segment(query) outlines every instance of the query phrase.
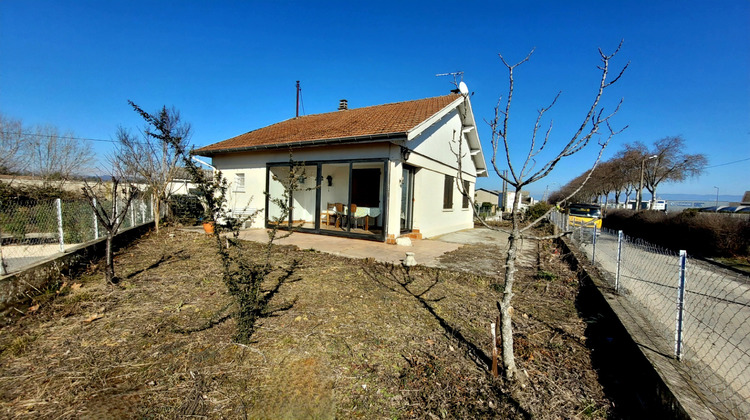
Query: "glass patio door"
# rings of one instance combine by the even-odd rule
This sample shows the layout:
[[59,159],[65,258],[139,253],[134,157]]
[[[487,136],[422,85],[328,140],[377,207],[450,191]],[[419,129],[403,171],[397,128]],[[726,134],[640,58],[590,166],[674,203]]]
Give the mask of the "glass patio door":
[[400,227],[402,233],[412,231],[413,203],[414,168],[409,166],[403,165],[402,175],[401,196],[401,210]]
[[[266,226],[292,227],[305,232],[379,240],[384,240],[384,226],[386,218],[387,174],[386,159],[365,159],[352,161],[307,162],[304,166],[291,168],[288,163],[269,163],[267,171]],[[293,178],[299,182],[296,189],[287,192],[288,186]],[[282,200],[288,204],[289,212],[285,213],[277,203]]]

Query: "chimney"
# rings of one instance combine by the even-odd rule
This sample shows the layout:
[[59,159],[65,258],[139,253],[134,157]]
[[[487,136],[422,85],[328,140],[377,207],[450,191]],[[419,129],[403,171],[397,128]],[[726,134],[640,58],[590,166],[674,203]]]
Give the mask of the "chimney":
[[348,108],[348,103],[347,99],[341,99],[340,101],[338,110],[347,110]]

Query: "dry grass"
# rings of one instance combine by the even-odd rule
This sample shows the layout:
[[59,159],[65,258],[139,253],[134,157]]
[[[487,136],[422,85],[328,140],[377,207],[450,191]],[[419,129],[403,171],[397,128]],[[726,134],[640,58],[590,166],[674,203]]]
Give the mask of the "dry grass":
[[[416,268],[410,277],[399,267],[348,259],[287,247],[275,249],[278,265],[299,257],[302,263],[295,280],[284,285],[271,304],[297,300],[292,308],[262,319],[251,346],[232,343],[235,323],[231,318],[211,329],[187,335],[174,332],[175,328],[199,327],[229,302],[208,236],[178,231],[166,231],[148,236],[117,255],[117,271],[123,279],[121,290],[107,287],[100,272],[93,271],[68,283],[58,296],[0,331],[0,416],[19,418],[172,418],[176,417],[259,418],[586,418],[606,416],[609,405],[597,380],[583,337],[585,325],[577,316],[574,305],[577,283],[549,247],[542,250],[541,269],[548,274],[536,275],[540,267],[529,267],[518,283],[516,302],[517,348],[519,367],[530,376],[526,388],[511,386],[488,375],[488,333],[498,294],[491,278],[446,270]],[[258,254],[259,244],[248,244],[248,259]]]

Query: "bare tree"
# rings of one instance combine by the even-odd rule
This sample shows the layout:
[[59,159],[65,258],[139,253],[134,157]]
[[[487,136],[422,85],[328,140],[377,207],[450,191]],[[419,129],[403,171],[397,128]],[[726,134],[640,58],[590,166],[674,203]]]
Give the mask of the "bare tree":
[[589,173],[588,169],[578,176],[550,195],[550,202],[556,202],[565,199],[576,190],[579,191],[571,196],[570,200],[576,202],[587,202],[598,201],[601,197],[606,208],[610,194],[614,194],[615,204],[619,204],[621,195],[624,190],[628,195],[634,184],[631,165],[619,156],[600,163],[599,163],[592,173],[591,178],[582,188],[578,189],[583,183]]
[[651,156],[656,156],[654,165],[646,165],[645,174],[645,186],[652,196],[648,209],[653,209],[656,198],[656,190],[658,185],[663,182],[677,182],[700,175],[704,170],[708,160],[704,154],[688,154],[684,152],[685,148],[684,140],[679,136],[662,138],[653,143],[653,148],[646,153]]
[[62,133],[57,127],[49,125],[41,125],[31,128],[23,147],[25,156],[29,163],[32,174],[37,175],[43,180],[45,186],[56,185],[62,185],[76,175],[80,175],[92,164],[94,157],[92,150],[88,142],[75,137],[72,132]]
[[[139,137],[132,135],[124,128],[119,128],[116,137],[122,152],[120,156],[122,164],[144,181],[149,187],[154,197],[154,212],[156,231],[159,232],[161,205],[167,203],[171,195],[171,183],[181,169],[179,165],[181,160],[174,147],[170,147],[169,141],[178,141],[182,149],[187,149],[187,145],[190,135],[190,125],[181,121],[180,114],[175,108],[168,109],[164,106],[160,111],[150,115],[155,119],[153,124],[148,124]],[[128,101],[131,106],[136,107],[132,101]]]
[[14,119],[6,116],[0,113],[0,173],[5,174],[15,174],[23,170],[27,161],[21,158],[23,150],[22,146],[26,142],[26,138],[21,120]]
[[625,204],[629,200],[630,196],[638,184],[639,180],[640,166],[642,157],[640,152],[629,149],[627,146],[617,153],[614,159],[615,164],[615,173],[620,182],[620,188],[615,191],[616,203],[619,203],[619,197],[621,191],[625,194],[624,200]]
[[[93,186],[84,181],[83,193],[92,208],[97,219],[106,232],[105,271],[105,276],[107,283],[113,285],[119,282],[115,274],[113,254],[113,240],[125,218],[137,190],[132,184],[122,184],[123,179],[128,179],[114,162],[114,170],[112,171],[111,188],[99,188],[101,185]],[[109,190],[109,197],[105,196],[102,192]]]
[[[548,161],[537,170],[536,159],[547,147],[551,138],[552,124],[551,120],[546,129],[540,132],[545,115],[555,104],[560,96],[559,92],[549,105],[538,110],[536,122],[533,128],[526,157],[520,165],[513,163],[511,156],[511,144],[519,144],[511,139],[508,129],[514,90],[514,72],[516,68],[530,59],[533,49],[523,60],[511,65],[502,55],[498,55],[508,72],[508,93],[503,107],[501,97],[495,108],[494,118],[488,122],[492,130],[492,164],[494,172],[515,192],[511,213],[512,221],[505,261],[505,272],[502,286],[504,295],[498,305],[500,312],[500,331],[502,354],[502,362],[506,379],[513,380],[517,378],[517,368],[513,351],[512,302],[517,260],[520,242],[525,238],[536,238],[529,230],[544,219],[554,208],[522,228],[519,206],[522,188],[540,180],[550,174],[561,160],[574,155],[588,146],[593,138],[600,135],[600,129],[605,126],[608,132],[598,143],[600,150],[596,159],[582,183],[569,197],[578,192],[589,179],[610,139],[621,131],[614,131],[608,122],[619,110],[622,100],[610,114],[605,115],[599,104],[605,90],[618,81],[628,66],[624,66],[616,77],[609,79],[610,62],[623,46],[621,42],[615,51],[608,55],[599,49],[601,64],[598,68],[600,72],[600,78],[595,97],[577,129]],[[459,148],[456,153],[459,166],[457,183],[460,192],[471,200],[469,193],[463,186],[461,163],[463,156],[459,143]],[[508,171],[505,175],[498,165],[498,147],[505,153],[499,157],[507,163]],[[491,229],[502,230],[487,224],[477,213],[472,203],[476,215],[484,226]]]

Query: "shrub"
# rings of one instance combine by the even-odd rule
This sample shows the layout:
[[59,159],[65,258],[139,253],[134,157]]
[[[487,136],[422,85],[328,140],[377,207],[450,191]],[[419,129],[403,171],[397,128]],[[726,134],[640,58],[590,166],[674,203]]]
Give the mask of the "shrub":
[[193,225],[203,218],[204,210],[199,197],[195,195],[174,195],[170,197],[169,204],[172,218],[176,222],[187,225]]
[[524,215],[524,220],[529,222],[533,221],[537,219],[546,213],[552,206],[545,202],[538,202],[527,209]]

